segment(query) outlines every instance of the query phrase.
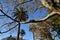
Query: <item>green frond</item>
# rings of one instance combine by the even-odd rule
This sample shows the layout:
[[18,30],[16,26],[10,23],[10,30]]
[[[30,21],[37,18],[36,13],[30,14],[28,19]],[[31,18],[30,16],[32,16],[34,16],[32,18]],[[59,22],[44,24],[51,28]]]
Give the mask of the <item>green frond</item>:
[[15,17],[16,20],[25,21],[28,19],[27,11],[25,11],[25,10],[22,6],[19,10],[17,7],[15,12],[12,13],[14,14],[13,17]]
[[17,8],[16,7],[16,12],[20,12],[21,11]]
[[22,12],[26,10],[22,7],[20,7],[20,11]]

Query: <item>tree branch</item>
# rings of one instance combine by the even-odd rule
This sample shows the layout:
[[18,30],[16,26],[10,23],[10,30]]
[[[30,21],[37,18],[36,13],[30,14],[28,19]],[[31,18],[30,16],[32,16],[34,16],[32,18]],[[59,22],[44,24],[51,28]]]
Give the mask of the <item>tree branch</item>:
[[[43,21],[47,19],[55,14],[59,14],[60,16],[60,12],[55,12],[53,11],[52,13],[48,14],[49,15],[44,18],[37,20],[29,20],[22,22],[19,23],[23,24],[30,23],[35,23]],[[19,21],[16,20],[12,18],[6,14],[1,10],[2,13],[6,16],[14,21],[19,22]]]
[[25,2],[20,3],[14,7],[14,9],[18,6],[28,2],[30,2],[34,0],[30,0]]
[[34,10],[34,14],[38,9],[44,8],[44,6],[40,6]]
[[44,6],[50,9],[52,9],[52,6],[48,4],[49,3],[45,0],[40,0],[43,5]]
[[[25,23],[34,23],[43,21],[47,19],[51,16],[57,13],[59,14],[60,12],[53,12],[49,14],[47,14],[49,15],[44,18],[37,20],[28,20],[24,22],[20,22],[20,23],[24,24]],[[2,13],[6,16],[14,21],[19,22],[19,21],[16,20],[12,18],[6,14],[1,10]]]
[[0,9],[0,10],[3,14],[9,18],[14,21],[18,22],[20,22],[16,20],[9,16]]
[[0,29],[6,25],[7,25],[15,22],[8,22],[10,23],[6,23],[0,26]]
[[0,34],[6,33],[15,28],[18,24],[17,25],[4,32],[1,32],[0,30]]
[[1,16],[6,16],[4,15],[0,15]]
[[59,12],[52,12],[49,14],[44,18],[37,20],[28,20],[24,22],[19,22],[23,24],[26,23],[34,23],[41,22],[46,20],[52,16],[56,14],[60,15],[59,14]]

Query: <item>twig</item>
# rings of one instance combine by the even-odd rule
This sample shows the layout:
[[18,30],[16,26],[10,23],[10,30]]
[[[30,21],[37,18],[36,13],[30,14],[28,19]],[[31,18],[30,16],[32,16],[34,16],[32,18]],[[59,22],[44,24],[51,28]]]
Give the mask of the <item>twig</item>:
[[0,32],[0,34],[6,33],[15,28],[18,24],[17,25],[13,27],[6,31],[2,32]]

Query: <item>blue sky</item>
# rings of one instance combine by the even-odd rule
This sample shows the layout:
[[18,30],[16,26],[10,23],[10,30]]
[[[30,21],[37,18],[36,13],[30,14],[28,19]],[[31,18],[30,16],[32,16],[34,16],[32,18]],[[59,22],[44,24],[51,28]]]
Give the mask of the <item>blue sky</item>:
[[[29,15],[29,20],[32,20],[32,19],[40,19],[43,18],[49,14],[46,12],[47,9],[45,8],[42,9],[42,11],[38,10],[34,14],[32,13],[30,11],[28,15]],[[27,39],[27,40],[33,40],[32,32],[29,31],[29,28],[30,27],[29,24],[21,24],[21,29],[24,29],[26,33],[26,35],[24,36],[25,39]],[[4,12],[6,13],[8,10],[7,9],[13,9],[13,7],[12,4],[9,3],[9,4],[4,3],[6,2],[6,0],[0,0],[1,3],[1,2],[4,8],[3,9]],[[8,36],[13,35],[13,36],[16,36],[17,35],[17,32],[15,32],[11,34],[11,33],[5,33],[1,35],[0,33],[0,40],[3,38],[8,37]],[[1,19],[0,20],[1,22],[0,22],[0,25],[4,24],[6,22],[12,21],[10,19],[5,19],[2,21]],[[11,14],[10,13],[12,13],[12,11],[10,12],[10,11],[8,12],[11,17]],[[7,8],[7,6],[9,7]],[[58,39],[57,37],[56,39]],[[13,3],[13,2],[12,2]],[[11,6],[10,5],[11,5]],[[1,14],[1,13],[0,14]]]

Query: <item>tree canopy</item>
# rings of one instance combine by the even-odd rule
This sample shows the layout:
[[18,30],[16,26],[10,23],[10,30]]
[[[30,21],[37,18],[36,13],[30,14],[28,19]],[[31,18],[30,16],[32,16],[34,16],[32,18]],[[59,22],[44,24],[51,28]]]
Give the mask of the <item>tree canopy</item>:
[[[27,23],[39,23],[38,25],[40,25],[40,26],[46,26],[47,29],[47,26],[46,25],[48,25],[48,27],[50,27],[53,29],[52,31],[56,31],[58,35],[60,35],[60,32],[59,31],[60,31],[60,0],[6,0],[6,1],[1,0],[1,2],[0,2],[0,12],[1,12],[0,17],[3,19],[2,17],[4,17],[9,20],[9,21],[5,21],[5,22],[8,22],[8,23],[6,23],[2,25],[1,28],[5,26],[6,27],[5,25],[10,26],[13,24],[13,27],[11,27],[9,29],[7,28],[8,30],[4,32],[0,32],[2,34],[3,33],[9,32],[11,30],[17,27],[18,24],[18,22],[19,24],[27,24]],[[27,20],[29,17],[31,15],[29,14],[29,16],[28,16],[29,11],[30,13],[33,13],[33,14],[35,13],[37,14],[36,11],[39,10],[41,14],[41,11],[45,11],[45,10],[41,10],[44,9],[44,8],[47,9],[47,12],[46,13],[48,13],[48,15],[46,17],[42,18],[41,19],[39,18],[39,19],[32,19],[32,20]],[[36,29],[33,27],[31,28],[31,32],[32,30],[34,31],[33,29]],[[42,25],[42,23],[46,22],[47,24]],[[42,23],[39,23],[39,22],[42,22]],[[10,20],[11,22],[9,22]],[[34,25],[31,25],[34,26]],[[15,9],[17,9],[15,10]],[[27,10],[25,11],[25,10]],[[12,16],[12,15],[14,15]],[[28,13],[27,12],[28,12]],[[41,16],[41,15],[40,15]],[[3,20],[4,21],[4,20]],[[20,26],[20,25],[19,25]],[[33,29],[32,29],[33,28]]]

